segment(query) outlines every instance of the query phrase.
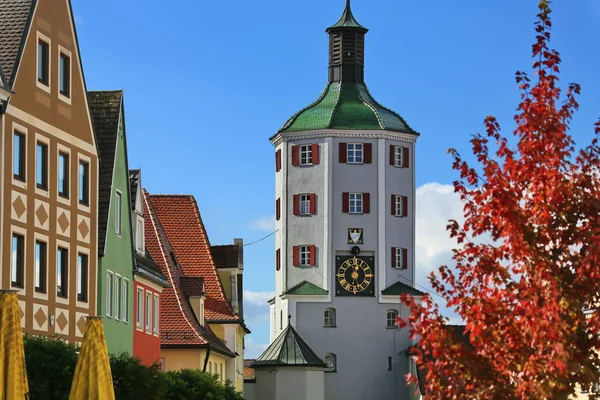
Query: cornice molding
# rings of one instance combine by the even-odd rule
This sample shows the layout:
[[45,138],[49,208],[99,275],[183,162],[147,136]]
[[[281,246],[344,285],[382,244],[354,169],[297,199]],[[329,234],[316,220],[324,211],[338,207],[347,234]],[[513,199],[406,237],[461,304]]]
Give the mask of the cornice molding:
[[271,143],[276,147],[282,143],[294,140],[333,138],[366,139],[385,139],[412,143],[416,143],[417,138],[414,135],[396,132],[375,130],[369,131],[343,130],[317,130],[313,131],[305,131],[286,133],[278,133],[270,139]]

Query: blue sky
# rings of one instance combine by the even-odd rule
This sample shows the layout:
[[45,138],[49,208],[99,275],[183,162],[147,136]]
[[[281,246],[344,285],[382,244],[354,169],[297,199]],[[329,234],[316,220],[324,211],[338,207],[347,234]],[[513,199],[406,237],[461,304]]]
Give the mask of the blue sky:
[[[73,0],[87,84],[90,90],[124,89],[130,166],[143,168],[143,185],[152,193],[188,193],[196,196],[212,244],[228,244],[237,236],[250,243],[272,232],[274,181],[273,149],[268,140],[294,112],[312,102],[325,86],[327,74],[327,36],[323,30],[338,20],[345,0],[165,1],[103,1]],[[417,147],[417,282],[425,286],[424,275],[447,260],[451,246],[444,229],[447,218],[459,216],[461,207],[448,186],[456,177],[446,150],[453,146],[466,156],[471,135],[482,131],[485,115],[496,115],[507,132],[512,131],[512,117],[519,101],[513,73],[530,68],[537,0],[478,1],[352,0],[353,12],[360,23],[370,29],[366,43],[366,81],[376,100],[400,113],[421,135]],[[600,5],[597,0],[559,1],[553,8],[553,44],[563,56],[562,83],[577,82],[582,85],[581,107],[571,128],[577,143],[588,144],[593,134],[592,124],[600,115],[600,78],[597,72],[600,61]],[[247,356],[256,356],[268,341],[268,316],[265,302],[274,286],[274,242],[273,237],[245,248],[245,277],[247,320],[253,333],[248,341]]]

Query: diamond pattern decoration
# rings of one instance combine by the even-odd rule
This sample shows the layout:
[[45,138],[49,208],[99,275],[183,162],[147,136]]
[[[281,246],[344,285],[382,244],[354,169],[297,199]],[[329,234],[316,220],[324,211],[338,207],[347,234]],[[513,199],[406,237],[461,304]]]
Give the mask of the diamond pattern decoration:
[[46,323],[47,319],[46,313],[44,311],[42,307],[41,306],[35,314],[34,313],[34,318],[38,326],[41,327]]
[[65,233],[69,227],[69,219],[64,211],[63,211],[57,221],[59,226],[63,233]]
[[89,233],[89,229],[88,224],[87,224],[85,219],[82,219],[78,226],[79,232],[84,240],[87,237]]
[[48,214],[43,204],[40,204],[35,213],[36,216],[38,220],[41,225],[44,225],[48,219]]
[[62,311],[56,320],[56,323],[60,331],[64,331],[68,323],[68,321],[63,312]]
[[26,210],[26,208],[25,204],[20,196],[17,196],[14,200],[12,204],[14,210],[18,218],[22,217]]
[[76,325],[78,329],[81,334],[84,332],[86,323],[85,315],[81,315]]

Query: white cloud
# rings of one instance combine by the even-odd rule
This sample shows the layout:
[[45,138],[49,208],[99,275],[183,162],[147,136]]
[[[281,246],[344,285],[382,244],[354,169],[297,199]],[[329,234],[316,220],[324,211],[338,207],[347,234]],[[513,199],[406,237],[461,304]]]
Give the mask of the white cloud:
[[268,307],[267,301],[274,297],[274,292],[256,292],[245,290],[244,293],[244,297],[245,305],[251,305]]
[[268,343],[256,343],[252,337],[247,337],[245,341],[245,345],[244,356],[245,359],[255,359],[259,357],[264,351],[268,347]]
[[250,223],[250,229],[261,230],[269,233],[275,231],[275,215],[272,215],[267,217],[263,217]]

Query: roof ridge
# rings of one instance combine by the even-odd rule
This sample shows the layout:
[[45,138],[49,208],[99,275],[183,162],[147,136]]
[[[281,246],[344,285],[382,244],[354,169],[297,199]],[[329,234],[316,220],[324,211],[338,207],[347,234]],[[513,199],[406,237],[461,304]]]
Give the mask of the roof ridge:
[[[163,247],[163,244],[157,229],[163,230],[164,231],[152,204],[148,199],[149,195],[146,189],[142,189],[143,200],[147,207],[148,207],[150,219],[157,237],[157,242],[161,252],[170,281],[173,285],[174,280],[173,279],[172,273],[169,267]],[[174,288],[173,292],[177,301],[179,309],[183,317],[189,326],[199,339],[206,344],[210,343],[202,336],[188,319],[182,306],[178,291]],[[167,235],[165,233],[164,235],[167,241],[169,240]]]
[[[339,89],[337,95],[337,99],[335,105],[333,106],[329,117],[329,121],[326,126],[326,129],[330,129],[331,126],[333,122],[334,116],[337,110],[340,103],[342,90],[342,84],[338,82],[335,83],[339,86]],[[333,84],[334,83],[329,83],[328,88]]]
[[[354,89],[356,90],[358,97],[362,103],[372,110],[376,117],[379,125],[384,131],[386,128],[377,109],[364,99],[359,89],[359,87],[360,83],[356,83],[355,85],[354,83]],[[367,89],[366,85],[362,84],[366,87]]]
[[[411,133],[419,135],[419,133],[413,129],[399,113],[395,111],[390,108],[385,106],[378,102],[375,98],[370,92],[366,83],[361,83],[365,88],[366,92],[368,93],[371,98],[372,101],[380,108],[394,115],[401,120]],[[388,129],[385,126],[384,129]]]
[[329,88],[332,84],[333,83],[329,82],[315,101],[294,114],[289,118],[286,122],[277,132],[281,132],[290,127],[303,112],[311,108],[323,100],[323,99],[326,95],[329,89]]

